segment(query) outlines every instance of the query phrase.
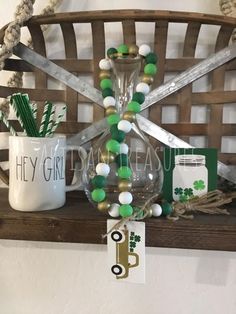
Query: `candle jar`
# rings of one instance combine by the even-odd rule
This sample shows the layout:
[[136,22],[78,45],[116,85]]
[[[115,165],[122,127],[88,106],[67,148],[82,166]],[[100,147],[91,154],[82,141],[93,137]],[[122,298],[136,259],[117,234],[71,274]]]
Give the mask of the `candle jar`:
[[173,172],[172,197],[176,201],[186,201],[191,198],[195,196],[199,196],[204,194],[208,192],[208,170],[205,165],[206,164],[206,160],[204,155],[175,155],[175,166]]

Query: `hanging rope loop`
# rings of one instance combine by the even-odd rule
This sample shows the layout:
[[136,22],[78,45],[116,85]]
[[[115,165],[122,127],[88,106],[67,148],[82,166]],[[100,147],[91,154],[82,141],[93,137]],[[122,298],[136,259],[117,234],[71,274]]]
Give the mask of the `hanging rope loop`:
[[[21,26],[32,17],[33,13],[33,6],[36,0],[22,0],[20,4],[16,8],[14,16],[15,20],[9,24],[5,32],[2,46],[0,46],[0,72],[4,68],[5,60],[12,56],[13,48],[20,42],[21,34]],[[7,83],[7,87],[16,87],[21,88],[23,85],[23,72],[15,72],[12,76]],[[43,10],[41,14],[46,15],[53,14],[55,10],[55,7],[59,5],[63,0],[50,0],[48,5]],[[0,105],[0,109],[4,112],[7,117],[9,113],[9,102],[6,98]],[[47,31],[48,25],[43,25],[42,28],[43,31]],[[31,38],[28,42],[28,46],[32,48],[32,41]]]
[[5,32],[4,38],[3,39],[3,43],[0,50],[0,70],[2,70],[4,66],[5,60],[11,56],[13,51],[13,48],[19,43],[21,35],[21,27],[24,23],[25,22],[30,19],[33,13],[33,5],[35,1],[36,0],[22,0],[20,4],[17,6],[15,14],[15,20],[9,24]]
[[23,23],[21,22],[23,21],[29,17],[31,17],[33,13],[33,5],[35,1],[31,0],[23,0],[21,4],[17,6],[15,13],[15,22],[19,24]]
[[[227,16],[234,17],[236,18],[236,0],[220,0],[219,3],[220,9],[223,15]],[[234,29],[232,36],[232,42],[236,42],[236,29]]]
[[236,17],[236,0],[220,0],[219,4],[220,6],[221,11],[224,15],[229,16]]

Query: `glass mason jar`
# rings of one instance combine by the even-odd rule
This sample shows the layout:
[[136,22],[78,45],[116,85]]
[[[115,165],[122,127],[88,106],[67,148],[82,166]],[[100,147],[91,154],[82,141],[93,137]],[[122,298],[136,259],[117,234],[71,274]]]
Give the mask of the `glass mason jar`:
[[[162,188],[163,178],[163,171],[161,163],[156,153],[148,140],[141,131],[135,119],[132,123],[132,130],[126,134],[124,141],[129,147],[128,158],[129,166],[132,170],[132,176],[131,178],[132,188],[130,188],[133,198],[132,206],[140,207],[155,194],[159,194]],[[112,68],[113,88],[115,92],[116,106],[118,113],[122,116],[126,110],[127,104],[132,98],[135,87],[137,83],[142,61],[140,57],[138,56],[134,58],[129,57],[125,58],[118,58],[112,61]],[[97,164],[101,162],[107,162],[103,160],[104,154],[107,156],[105,145],[107,141],[111,138],[109,126],[103,134],[92,146],[88,155],[86,168],[84,172],[84,183],[86,195],[91,203],[96,206],[98,205],[92,201],[91,194],[93,187],[91,183],[92,178],[96,175],[95,169]],[[120,182],[117,172],[118,168],[116,160],[112,160],[114,156],[110,155],[111,160],[109,164],[110,168],[110,172],[107,178],[107,184],[104,189],[106,193],[106,198],[111,203],[118,203],[118,196],[122,189],[122,182]]]

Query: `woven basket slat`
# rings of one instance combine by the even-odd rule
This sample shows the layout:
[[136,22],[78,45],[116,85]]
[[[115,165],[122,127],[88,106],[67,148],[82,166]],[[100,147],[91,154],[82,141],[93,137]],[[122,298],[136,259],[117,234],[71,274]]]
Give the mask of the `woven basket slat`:
[[[208,138],[208,145],[211,147],[215,147],[221,149],[222,136],[222,132],[223,108],[223,104],[218,104],[217,106],[211,105],[209,109],[210,111],[209,125]],[[224,65],[213,71],[212,76],[212,90],[217,91],[224,91],[225,77],[226,69],[226,65]],[[228,45],[230,39],[233,31],[233,28],[229,26],[222,26],[219,31],[216,42],[215,49],[216,52]],[[232,132],[231,135],[235,134],[235,132]]]
[[[99,61],[105,57],[105,32],[104,25],[103,21],[95,21],[94,23],[93,21],[91,25],[92,29],[93,49],[94,74],[93,72],[94,83],[94,87],[99,88],[100,81],[99,76],[100,69],[99,68]],[[104,117],[104,110],[96,104],[94,105],[93,114],[93,121],[95,121],[99,120]]]
[[[75,32],[73,26],[73,24],[64,22],[60,24],[63,36],[64,43],[65,49],[65,55],[66,59],[77,59],[77,54],[76,37]],[[77,115],[78,107],[77,103],[78,101],[78,96],[77,92],[70,88],[71,87],[66,86],[66,97],[65,101],[67,105],[68,109],[67,111],[66,118],[69,121],[77,121],[77,119],[78,113]]]
[[[160,86],[164,81],[165,73],[166,51],[167,47],[168,25],[168,21],[164,21],[160,20],[162,21],[158,21],[155,23],[154,44],[154,52],[157,54],[158,58],[158,76],[157,74],[154,80],[153,87],[154,88]],[[149,110],[149,114],[150,120],[159,125],[161,124],[162,118],[162,105],[160,104],[156,104],[158,105],[153,105]],[[161,143],[156,142],[153,138],[150,138],[151,144],[155,147]]]
[[[28,27],[31,37],[33,45],[35,51],[43,56],[47,57],[46,48],[46,47],[43,33],[40,25],[33,25],[29,24]],[[36,69],[34,70],[35,82],[35,88],[38,89],[47,89],[47,74],[46,74],[40,70]],[[37,119],[39,121],[43,111],[44,102],[37,102],[38,107],[37,110],[38,110]],[[35,98],[31,100],[35,101]]]
[[133,20],[124,20],[126,21],[122,21],[123,35],[123,40],[125,44],[129,45],[136,44],[136,38],[135,21]]

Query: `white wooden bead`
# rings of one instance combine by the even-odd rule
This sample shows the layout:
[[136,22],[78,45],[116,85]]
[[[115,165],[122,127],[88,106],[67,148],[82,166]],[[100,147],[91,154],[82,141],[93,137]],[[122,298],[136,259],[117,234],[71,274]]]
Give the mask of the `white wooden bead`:
[[133,199],[133,197],[131,193],[129,192],[121,192],[119,195],[119,202],[122,204],[128,204],[132,203]]
[[113,203],[110,208],[108,212],[110,216],[115,218],[120,216],[119,211],[120,205],[116,203]]
[[102,70],[109,70],[111,69],[111,65],[110,60],[106,59],[101,59],[99,63],[99,68]]
[[118,124],[118,129],[126,133],[129,133],[130,132],[132,128],[132,124],[127,120],[121,120]]
[[151,205],[152,214],[154,217],[158,217],[161,216],[162,212],[162,209],[160,205],[156,203],[155,203]]
[[111,96],[108,96],[103,99],[103,104],[105,108],[107,108],[111,106],[115,106],[116,102],[115,98]]
[[140,82],[136,87],[136,92],[140,92],[144,94],[145,95],[146,95],[150,92],[150,88],[149,85],[143,82]]
[[151,49],[148,45],[144,44],[140,46],[139,49],[139,54],[145,57],[145,56],[151,52]]
[[121,143],[120,146],[120,154],[128,154],[129,148],[127,144],[123,143]]
[[108,164],[104,163],[98,163],[96,167],[96,171],[97,175],[106,176],[104,177],[108,176],[109,172],[110,172],[110,168]]

